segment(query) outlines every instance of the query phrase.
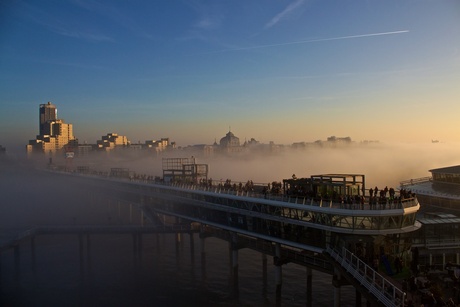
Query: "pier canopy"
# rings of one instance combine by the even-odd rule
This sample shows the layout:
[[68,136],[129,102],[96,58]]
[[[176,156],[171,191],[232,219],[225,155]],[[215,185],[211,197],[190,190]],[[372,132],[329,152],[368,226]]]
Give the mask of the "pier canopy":
[[163,174],[163,178],[165,182],[172,182],[197,183],[201,180],[207,180],[208,176],[208,164],[197,164],[195,158],[191,157],[192,158],[163,158],[162,162]]
[[456,166],[445,167],[443,168],[431,169],[430,171],[432,174],[434,184],[435,183],[447,183],[460,185],[460,165]]
[[318,197],[329,199],[334,199],[339,197],[364,195],[365,187],[365,175],[359,174],[323,174],[321,175],[313,175],[309,178],[296,178],[294,174],[292,178],[283,180],[283,186],[285,194]]

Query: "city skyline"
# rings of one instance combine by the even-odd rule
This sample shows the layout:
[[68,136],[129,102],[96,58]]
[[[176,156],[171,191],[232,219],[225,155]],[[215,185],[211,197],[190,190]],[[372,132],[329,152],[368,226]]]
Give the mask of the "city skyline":
[[25,144],[37,134],[37,105],[50,101],[58,106],[61,118],[74,125],[74,134],[81,143],[95,143],[100,136],[113,132],[126,136],[133,142],[167,137],[183,146],[213,142],[230,129],[242,140],[253,138],[263,143],[291,144],[297,142],[311,142],[334,135],[341,137],[349,136],[356,141],[371,140],[426,143],[434,139],[451,143],[460,143],[458,118],[460,94],[460,4],[455,1],[359,1],[351,3],[332,1],[229,1],[217,2],[195,1],[116,3],[71,0],[57,3],[25,1],[1,3],[0,70],[0,128],[5,132],[0,141],[8,150]]

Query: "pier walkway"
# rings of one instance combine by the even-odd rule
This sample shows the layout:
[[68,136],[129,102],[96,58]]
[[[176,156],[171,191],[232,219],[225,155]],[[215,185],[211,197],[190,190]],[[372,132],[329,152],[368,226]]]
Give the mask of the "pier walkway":
[[[138,226],[59,226],[35,228],[25,232],[19,237],[1,246],[0,251],[15,247],[23,240],[37,235],[54,234],[101,234],[130,233],[134,234],[167,232],[172,233],[189,232],[200,232],[201,240],[210,235],[226,239],[231,243],[235,268],[237,268],[237,252],[239,248],[251,248],[274,257],[278,277],[276,282],[281,286],[281,268],[283,264],[291,262],[332,274],[335,279],[347,280],[375,306],[404,306],[404,293],[395,285],[376,272],[362,260],[340,245],[342,238],[349,236],[358,236],[355,238],[371,238],[375,236],[398,235],[413,231],[421,227],[416,220],[416,214],[420,207],[416,197],[402,198],[377,203],[369,198],[362,198],[361,202],[347,201],[336,202],[331,200],[249,191],[236,191],[213,186],[208,186],[177,184],[165,184],[121,178],[62,172],[55,172],[57,176],[70,176],[81,179],[81,183],[96,191],[98,196],[120,206],[126,205],[138,207],[149,220],[161,221],[162,216],[174,217],[179,225],[167,226],[142,225]],[[340,301],[340,282],[334,285],[337,294],[336,307]],[[201,225],[198,229],[190,227],[193,222]]]

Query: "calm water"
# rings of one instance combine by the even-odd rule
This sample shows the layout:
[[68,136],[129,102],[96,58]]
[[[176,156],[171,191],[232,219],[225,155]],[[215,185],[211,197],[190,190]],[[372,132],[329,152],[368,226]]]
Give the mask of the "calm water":
[[[264,283],[261,254],[247,249],[239,250],[239,291],[234,290],[231,273],[228,243],[214,238],[206,238],[206,262],[202,263],[199,235],[194,235],[194,251],[192,255],[189,235],[183,235],[180,244],[176,246],[174,235],[152,235],[143,235],[143,247],[139,258],[134,255],[131,235],[92,235],[89,259],[85,252],[83,271],[80,266],[78,237],[74,235],[40,236],[35,239],[35,266],[32,261],[30,244],[26,242],[21,245],[19,274],[14,268],[14,255],[12,250],[0,253],[0,306],[7,306],[272,306],[276,305],[275,288],[275,275],[272,257],[267,257],[267,279]],[[108,224],[128,221],[129,210],[122,208],[119,217],[117,208],[91,199],[92,191],[71,181],[57,181],[52,175],[29,171],[25,168],[3,163],[0,175],[0,191],[2,198],[0,205],[0,238],[9,236],[10,231],[38,225],[87,224]],[[306,306],[306,268],[293,264],[283,265],[282,306]],[[333,289],[330,276],[313,270],[313,306],[331,306],[333,302]],[[354,288],[342,287],[341,306],[354,306]]]
[[[268,257],[267,283],[263,284],[262,259],[259,253],[247,249],[239,250],[239,282],[238,293],[235,293],[231,277],[228,247],[228,243],[212,238],[206,239],[206,261],[203,267],[198,236],[195,235],[195,247],[193,257],[190,248],[189,235],[184,235],[180,244],[176,247],[174,235],[143,235],[143,248],[140,258],[133,253],[132,237],[127,235],[110,236],[106,235],[91,235],[90,260],[85,253],[83,271],[80,266],[78,238],[74,234],[63,236],[41,236],[36,239],[35,273],[32,266],[30,244],[23,244],[21,251],[21,262],[19,274],[14,271],[14,256],[12,250],[1,255],[1,266],[2,305],[9,306],[184,306],[230,306],[234,305],[249,306],[275,306],[275,275],[272,258]],[[293,264],[283,265],[282,306],[306,306],[305,286],[306,282],[306,268]],[[330,306],[333,302],[333,289],[330,282],[332,277],[313,270],[313,306]],[[354,289],[345,286],[342,290],[342,305],[354,305]]]

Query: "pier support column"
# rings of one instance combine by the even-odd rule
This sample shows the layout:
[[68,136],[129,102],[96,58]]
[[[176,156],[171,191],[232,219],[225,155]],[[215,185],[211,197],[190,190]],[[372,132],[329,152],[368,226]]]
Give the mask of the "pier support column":
[[181,234],[178,232],[176,232],[175,235],[175,245],[176,255],[178,258],[180,250]]
[[202,278],[205,279],[206,279],[206,260],[205,243],[205,238],[204,236],[200,236],[200,241],[201,259],[201,264]]
[[460,264],[460,253],[457,253],[456,256],[456,264]]
[[194,236],[193,232],[191,232],[189,233],[190,239],[190,246],[191,260],[192,265],[194,262]]
[[31,257],[32,267],[32,271],[35,275],[36,271],[36,264],[35,247],[35,236],[31,236]]
[[143,240],[142,233],[138,233],[138,252],[137,250],[139,260],[142,260],[142,254],[143,244]]
[[333,277],[334,296],[334,307],[340,307],[341,295],[341,290],[340,286],[341,282],[341,275],[339,271],[335,270]]
[[357,307],[361,307],[362,305],[362,296],[360,291],[356,289],[355,292],[356,299],[356,303],[355,306]]
[[263,280],[263,285],[266,286],[267,284],[267,255],[263,253],[262,254],[262,264]]
[[87,264],[88,270],[91,270],[91,255],[90,253],[91,249],[91,245],[90,234],[87,234],[86,237],[86,252]]
[[133,251],[134,259],[137,258],[137,253],[138,249],[137,245],[138,243],[137,241],[138,237],[136,233],[134,233],[132,234],[133,246]]
[[180,232],[176,232],[175,235],[175,240],[176,244],[180,244],[181,242],[181,238],[182,240],[181,235],[181,233]]
[[238,242],[238,238],[236,233],[232,233],[232,241],[230,245],[231,249],[231,254],[232,270],[232,274],[234,282],[234,286],[238,287],[238,269],[239,265],[238,260],[238,245],[237,247]]
[[84,242],[83,235],[81,234],[78,235],[79,243],[79,253],[80,271],[81,275],[85,274],[84,273]]
[[336,307],[340,307],[341,294],[341,290],[340,287],[334,287],[334,306]]
[[429,264],[431,267],[432,263],[432,255],[430,252],[429,257]]
[[307,267],[306,270],[306,298],[307,300],[306,305],[307,307],[311,307],[312,305],[312,269]]
[[132,206],[133,206],[130,202],[129,207],[129,215],[130,213],[129,217],[129,221],[132,225],[133,210]]
[[281,247],[280,243],[275,243],[275,255],[274,259],[275,269],[275,273],[276,293],[276,300],[278,304],[281,300],[282,277],[282,272],[281,251]]
[[18,244],[14,246],[14,263],[16,278],[19,278],[20,274],[20,249],[19,244]]

